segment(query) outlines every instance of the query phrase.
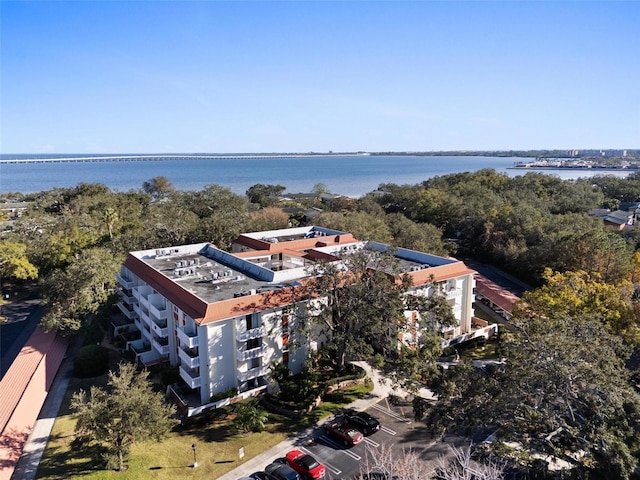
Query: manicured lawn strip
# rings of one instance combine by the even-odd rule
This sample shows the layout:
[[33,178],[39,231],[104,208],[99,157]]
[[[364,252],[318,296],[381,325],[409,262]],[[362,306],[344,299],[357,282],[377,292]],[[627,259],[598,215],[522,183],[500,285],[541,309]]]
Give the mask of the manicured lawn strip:
[[[37,479],[58,480],[73,478],[138,480],[186,478],[193,479],[215,479],[240,465],[245,461],[265,451],[327,416],[336,412],[352,401],[370,392],[371,386],[360,386],[329,394],[322,406],[303,419],[297,420],[270,413],[268,431],[243,435],[236,434],[231,420],[212,419],[206,423],[201,422],[185,427],[178,428],[171,437],[161,442],[147,442],[134,445],[128,463],[128,470],[121,473],[103,470],[103,463],[92,459],[88,450],[72,448],[73,432],[75,421],[70,414],[68,406],[72,392],[80,388],[88,389],[88,381],[73,379],[66,394],[60,414],[56,421],[37,474]],[[192,468],[193,458],[192,444],[196,445],[198,468]],[[239,448],[244,448],[245,458],[239,459]],[[100,377],[88,380],[100,383],[106,380],[106,375],[104,380]]]

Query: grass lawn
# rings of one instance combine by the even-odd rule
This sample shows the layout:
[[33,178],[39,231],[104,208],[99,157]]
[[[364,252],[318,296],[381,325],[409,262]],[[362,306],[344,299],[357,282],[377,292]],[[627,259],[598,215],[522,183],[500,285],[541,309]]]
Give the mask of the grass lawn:
[[[134,445],[128,463],[129,469],[122,473],[104,470],[104,464],[99,458],[99,451],[86,449],[73,449],[72,445],[75,422],[69,410],[69,401],[72,393],[82,388],[88,389],[88,382],[73,378],[70,384],[59,415],[55,422],[52,432],[37,473],[37,479],[67,479],[71,478],[132,480],[137,479],[213,479],[218,478],[251,458],[340,409],[349,403],[371,391],[371,386],[360,386],[327,395],[325,402],[307,417],[297,420],[270,413],[268,431],[246,435],[237,434],[230,420],[209,416],[207,421],[200,421],[188,426],[177,428],[171,436],[162,442],[147,442]],[[192,468],[193,458],[192,444],[196,445],[198,468]],[[105,385],[106,376],[90,379],[93,384]],[[244,448],[245,458],[239,459],[239,448]]]

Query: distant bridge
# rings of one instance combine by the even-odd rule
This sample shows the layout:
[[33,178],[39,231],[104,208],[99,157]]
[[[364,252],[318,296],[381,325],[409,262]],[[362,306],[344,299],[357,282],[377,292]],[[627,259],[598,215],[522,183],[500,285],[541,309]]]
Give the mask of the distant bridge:
[[286,158],[322,157],[331,156],[359,156],[363,153],[330,153],[326,154],[316,153],[310,153],[308,154],[263,154],[241,155],[190,155],[186,154],[170,155],[166,154],[162,155],[115,155],[76,157],[55,157],[0,159],[0,164],[35,163],[73,163],[96,162],[121,162],[144,161],[188,160],[244,159],[263,159]]

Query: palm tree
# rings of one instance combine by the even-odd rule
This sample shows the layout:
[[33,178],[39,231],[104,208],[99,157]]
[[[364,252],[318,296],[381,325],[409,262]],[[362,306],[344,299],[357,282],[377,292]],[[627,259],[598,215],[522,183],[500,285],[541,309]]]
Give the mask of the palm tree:
[[108,228],[109,234],[111,241],[113,238],[113,227],[118,219],[118,214],[115,209],[111,207],[107,207],[103,212],[103,219],[106,223]]
[[268,421],[268,417],[267,413],[256,406],[255,401],[251,401],[251,402],[239,404],[235,409],[237,414],[234,423],[235,427],[242,433],[247,433],[253,431],[263,431]]

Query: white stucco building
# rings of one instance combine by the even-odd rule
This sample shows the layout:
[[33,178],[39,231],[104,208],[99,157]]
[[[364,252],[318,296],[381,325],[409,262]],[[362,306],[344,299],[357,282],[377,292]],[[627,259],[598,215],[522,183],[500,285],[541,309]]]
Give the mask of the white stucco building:
[[[301,227],[273,231],[243,234],[237,239],[230,254],[206,243],[130,252],[118,276],[121,309],[128,321],[114,328],[114,334],[135,330],[140,331],[140,339],[129,341],[127,347],[134,352],[138,361],[146,365],[167,362],[177,367],[184,386],[170,390],[188,416],[229,401],[218,397],[248,396],[258,394],[266,388],[270,361],[285,362],[295,374],[302,369],[309,349],[322,342],[322,338],[303,338],[296,326],[296,293],[307,277],[307,266],[320,260],[340,261],[340,256],[359,248],[385,250],[385,245],[357,241],[351,234],[319,227]],[[460,261],[405,249],[395,249],[394,253],[404,273],[412,277],[415,293],[432,296],[437,290],[448,299],[458,324],[442,332],[445,340],[470,332],[474,294],[474,272]],[[409,328],[401,340],[410,345],[418,331]],[[416,313],[406,312],[407,318],[415,320]]]

